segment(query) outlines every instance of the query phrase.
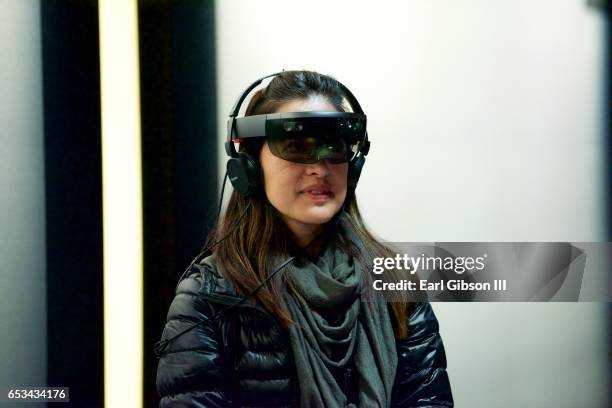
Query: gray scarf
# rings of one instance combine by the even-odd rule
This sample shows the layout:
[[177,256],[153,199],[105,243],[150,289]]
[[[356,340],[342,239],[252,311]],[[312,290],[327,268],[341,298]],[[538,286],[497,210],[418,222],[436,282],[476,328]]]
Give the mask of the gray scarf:
[[[298,295],[288,291],[285,300],[290,315],[295,323],[290,330],[290,341],[296,365],[300,394],[301,407],[355,407],[354,403],[349,406],[342,387],[337,383],[332,373],[335,369],[342,371],[353,362],[358,379],[359,407],[390,407],[391,393],[397,365],[397,356],[393,329],[384,300],[365,302],[361,300],[362,273],[368,273],[360,262],[337,248],[331,240],[320,257],[314,263],[303,256],[286,271],[297,289]],[[356,244],[360,251],[363,246],[352,230],[348,221],[343,213],[339,226],[347,238]]]

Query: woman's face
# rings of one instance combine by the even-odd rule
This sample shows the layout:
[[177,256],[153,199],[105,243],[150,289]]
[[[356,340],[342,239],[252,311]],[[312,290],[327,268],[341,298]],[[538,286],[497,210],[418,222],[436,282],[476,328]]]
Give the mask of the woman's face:
[[[293,163],[275,156],[271,152],[266,142],[260,152],[260,161],[263,171],[264,187],[268,200],[278,210],[286,224],[298,237],[311,234],[317,231],[339,211],[345,199],[347,191],[347,183],[348,163],[332,164],[326,159],[312,164]],[[338,111],[324,97],[315,97],[288,102],[280,106],[276,112],[330,111]]]

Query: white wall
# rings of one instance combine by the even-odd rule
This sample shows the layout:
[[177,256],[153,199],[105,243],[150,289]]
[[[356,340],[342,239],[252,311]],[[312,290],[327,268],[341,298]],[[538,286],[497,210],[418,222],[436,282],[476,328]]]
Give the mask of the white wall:
[[[335,76],[354,92],[366,112],[372,148],[356,194],[371,230],[390,241],[594,241],[604,239],[604,168],[603,131],[604,17],[581,0],[488,0],[349,1],[225,0],[216,2],[218,67],[219,155],[225,157],[222,146],[227,115],[236,97],[255,78],[284,69],[310,69]],[[604,304],[435,304],[448,352],[449,371],[458,407],[526,406],[585,407],[602,407],[608,383]]]
[[39,1],[4,0],[0,17],[0,155],[0,363],[0,387],[19,386],[44,386],[46,382],[46,354],[47,350],[46,325],[46,278],[44,156],[43,130],[41,45]]

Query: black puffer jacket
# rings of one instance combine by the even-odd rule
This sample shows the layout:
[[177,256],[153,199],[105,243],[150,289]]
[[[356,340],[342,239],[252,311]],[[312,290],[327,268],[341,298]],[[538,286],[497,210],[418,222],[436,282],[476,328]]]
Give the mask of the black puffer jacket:
[[[295,368],[287,334],[273,317],[251,299],[214,320],[209,319],[213,314],[240,300],[231,286],[217,271],[212,258],[208,257],[190,270],[187,278],[181,282],[169,310],[162,339],[168,339],[202,319],[206,321],[169,342],[159,362],[157,374],[157,388],[161,398],[159,407],[299,407],[299,393]],[[445,352],[438,330],[438,323],[429,303],[419,303],[409,318],[409,337],[397,343],[398,365],[392,400],[392,407],[453,407],[453,402],[447,374]],[[349,368],[337,376],[349,396],[354,394],[353,371]]]

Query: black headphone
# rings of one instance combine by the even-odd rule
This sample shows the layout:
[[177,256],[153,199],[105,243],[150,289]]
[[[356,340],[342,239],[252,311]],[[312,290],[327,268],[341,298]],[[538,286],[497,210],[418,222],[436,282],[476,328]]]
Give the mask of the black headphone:
[[[227,174],[232,185],[236,191],[248,197],[255,193],[256,189],[261,185],[259,163],[257,159],[248,153],[236,151],[233,141],[239,137],[236,134],[236,121],[238,113],[242,104],[250,92],[256,87],[265,79],[281,75],[284,71],[265,76],[257,80],[247,87],[236,101],[229,115],[227,126],[227,139],[225,143],[225,148],[226,152],[230,157],[227,162]],[[355,190],[365,162],[365,156],[369,153],[370,144],[366,130],[365,135],[358,152],[349,162],[349,167],[347,179],[347,189],[352,192]],[[339,84],[350,106],[355,113],[364,113],[358,101],[349,89],[338,81]],[[348,200],[349,194],[346,195]]]

